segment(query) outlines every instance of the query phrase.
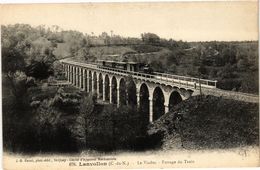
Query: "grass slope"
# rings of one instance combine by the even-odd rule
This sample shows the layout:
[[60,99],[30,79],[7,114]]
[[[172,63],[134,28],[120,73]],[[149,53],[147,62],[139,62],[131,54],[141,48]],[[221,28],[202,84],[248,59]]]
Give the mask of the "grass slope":
[[237,101],[224,99],[220,97],[204,96],[200,101],[197,95],[196,97],[192,97],[175,106],[174,110],[167,113],[152,124],[149,128],[149,134],[163,133],[164,135],[162,148],[166,150],[171,149],[178,149],[182,148],[189,149],[215,149],[232,148],[258,144],[259,138],[258,134],[259,130],[258,121],[259,117],[258,104],[248,103]]

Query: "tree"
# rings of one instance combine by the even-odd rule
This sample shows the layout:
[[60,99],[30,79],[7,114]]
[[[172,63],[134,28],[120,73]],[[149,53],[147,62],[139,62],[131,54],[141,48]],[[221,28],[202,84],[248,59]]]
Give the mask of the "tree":
[[38,79],[47,78],[53,71],[48,70],[55,59],[53,53],[54,45],[56,45],[43,36],[44,35],[48,36],[50,34],[42,27],[37,29],[33,28],[28,25],[20,24],[4,26],[2,28],[2,46],[3,46],[2,50],[3,72],[9,74],[14,73],[17,71],[24,71],[28,76],[32,76]]
[[81,60],[90,61],[94,61],[96,59],[92,54],[91,56],[90,49],[90,48],[85,46],[85,47],[80,48],[77,52],[76,51],[75,57]]
[[28,107],[29,101],[28,95],[27,92],[28,88],[35,86],[35,79],[31,77],[26,76],[25,72],[17,71],[14,73],[8,72],[10,73],[5,75],[11,90],[13,97],[14,95],[15,103],[16,107]]
[[148,44],[158,44],[160,41],[160,37],[157,35],[153,33],[142,33],[141,35],[142,41]]
[[164,71],[163,66],[161,62],[162,61],[159,61],[153,60],[150,64],[153,69],[157,71],[162,72]]
[[239,59],[237,63],[237,66],[238,70],[242,71],[246,71],[246,70],[248,67],[248,61],[245,57],[245,59],[241,58],[243,59]]
[[168,71],[172,73],[176,73],[177,70],[176,67],[177,69],[176,64],[172,63],[174,64],[172,64],[168,67]]
[[78,50],[83,47],[86,46],[87,41],[86,40],[83,34],[83,33],[76,31],[63,31],[62,34],[63,34],[63,38],[65,42],[68,46],[68,52],[71,54],[69,55],[74,57]]
[[92,113],[94,109],[94,105],[93,96],[91,95],[89,95],[85,93],[84,94],[83,92],[82,97],[80,104],[80,114],[86,115],[85,116],[86,118],[92,115]]
[[2,48],[2,66],[3,72],[7,73],[9,72],[14,73],[18,70],[24,70],[25,64],[24,55],[25,57],[25,51],[27,47],[27,45],[26,43],[22,43],[20,42],[24,40],[25,35],[20,32],[15,32],[12,27],[10,28],[5,26],[1,26],[2,32],[2,42],[1,40]]
[[198,71],[200,75],[202,75],[207,74],[207,70],[205,66],[204,65],[201,65],[198,67]]

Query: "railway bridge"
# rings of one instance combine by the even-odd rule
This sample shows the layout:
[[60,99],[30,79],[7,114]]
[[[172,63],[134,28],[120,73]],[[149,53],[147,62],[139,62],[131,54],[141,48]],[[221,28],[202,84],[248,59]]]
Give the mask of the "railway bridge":
[[152,74],[147,74],[138,72],[130,71],[108,67],[99,68],[97,64],[93,63],[85,63],[64,59],[59,61],[61,61],[66,78],[71,84],[87,92],[96,93],[98,99],[108,103],[115,104],[119,107],[123,105],[135,105],[144,112],[147,113],[147,119],[151,122],[157,119],[162,115],[172,109],[174,105],[190,97],[190,96],[199,94],[200,88],[205,89],[216,89],[216,81],[195,78],[168,74],[155,72]]

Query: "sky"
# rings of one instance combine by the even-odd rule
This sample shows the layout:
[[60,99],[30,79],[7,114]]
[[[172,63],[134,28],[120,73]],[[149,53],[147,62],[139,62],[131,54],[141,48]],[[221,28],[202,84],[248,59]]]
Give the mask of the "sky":
[[115,34],[128,37],[140,37],[140,33],[149,32],[155,33],[163,38],[187,41],[213,41],[211,40],[225,41],[258,40],[258,5],[257,1],[250,1],[246,2],[232,1],[226,2],[222,1],[220,2],[176,2],[126,3],[107,3],[51,4],[29,4],[11,5],[6,4],[1,6],[0,15],[0,22],[5,25],[19,23],[24,23],[36,26],[44,24],[45,26],[57,25],[66,30],[75,30],[89,34],[93,31],[96,36],[105,31],[109,33],[111,29]]

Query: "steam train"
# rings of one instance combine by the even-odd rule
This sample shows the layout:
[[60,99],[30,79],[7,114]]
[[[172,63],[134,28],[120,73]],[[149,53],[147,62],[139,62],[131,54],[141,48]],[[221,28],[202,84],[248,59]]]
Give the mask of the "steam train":
[[123,62],[107,60],[98,60],[97,63],[98,67],[101,68],[112,68],[124,70],[135,72],[140,72],[148,74],[153,74],[153,69],[149,66],[151,65],[137,62]]

